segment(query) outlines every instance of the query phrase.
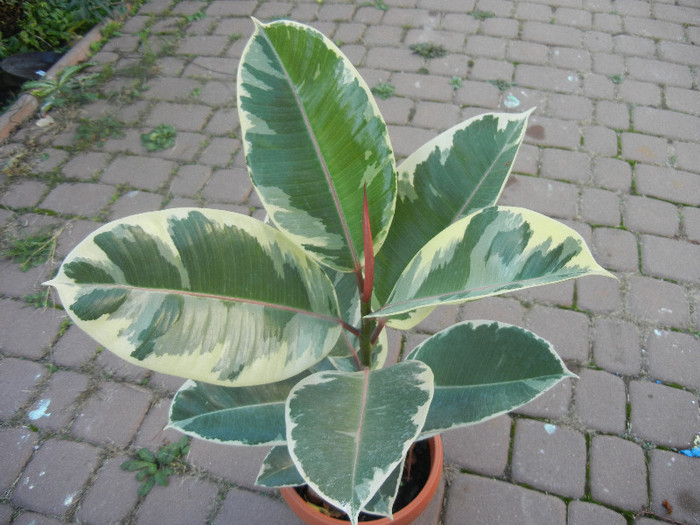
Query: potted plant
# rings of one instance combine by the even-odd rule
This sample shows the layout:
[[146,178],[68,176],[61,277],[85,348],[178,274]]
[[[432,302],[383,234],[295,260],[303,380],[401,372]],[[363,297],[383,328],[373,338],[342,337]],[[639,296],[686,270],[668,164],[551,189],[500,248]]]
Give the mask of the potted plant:
[[413,443],[446,430],[483,421],[527,403],[570,374],[549,343],[523,328],[492,321],[477,320],[457,323],[423,341],[390,366],[385,366],[388,346],[385,328],[410,329],[437,307],[587,275],[610,275],[596,263],[580,235],[561,223],[526,209],[495,206],[524,135],[528,114],[488,114],[467,120],[433,139],[396,167],[386,126],[366,83],[334,44],[311,27],[288,21],[256,23],[238,69],[238,110],[249,173],[272,225],[233,212],[194,208],[172,209],[135,215],[106,224],[81,242],[65,259],[52,284],[75,323],[108,349],[139,366],[191,379],[176,394],[170,412],[170,425],[192,436],[228,444],[259,446],[273,445],[256,481],[265,486],[307,485],[356,524],[360,512],[390,517],[405,457]]

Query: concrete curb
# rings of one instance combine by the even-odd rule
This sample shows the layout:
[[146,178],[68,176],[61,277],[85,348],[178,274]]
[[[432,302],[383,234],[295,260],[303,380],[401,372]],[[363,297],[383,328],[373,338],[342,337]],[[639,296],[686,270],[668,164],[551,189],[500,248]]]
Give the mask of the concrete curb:
[[[0,142],[4,141],[11,133],[14,129],[34,114],[39,107],[39,101],[32,95],[25,93],[18,98],[13,105],[8,108],[0,117]],[[46,76],[49,78],[56,78],[59,73],[66,67],[82,62],[90,55],[90,48],[93,43],[97,42],[102,38],[101,31],[104,26],[104,23],[97,25],[92,29],[55,64],[49,69]]]

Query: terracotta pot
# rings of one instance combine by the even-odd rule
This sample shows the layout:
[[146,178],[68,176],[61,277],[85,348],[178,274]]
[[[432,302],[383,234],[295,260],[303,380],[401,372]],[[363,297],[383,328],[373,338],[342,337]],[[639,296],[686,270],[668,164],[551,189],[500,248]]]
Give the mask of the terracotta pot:
[[[443,459],[443,446],[440,436],[436,436],[428,440],[431,459],[431,464],[429,476],[424,487],[414,500],[393,515],[393,520],[385,517],[373,521],[361,522],[370,525],[409,525],[421,515],[429,505],[439,485],[442,473]],[[280,488],[282,496],[295,514],[308,525],[349,525],[348,521],[332,518],[318,512],[299,495],[294,488]]]

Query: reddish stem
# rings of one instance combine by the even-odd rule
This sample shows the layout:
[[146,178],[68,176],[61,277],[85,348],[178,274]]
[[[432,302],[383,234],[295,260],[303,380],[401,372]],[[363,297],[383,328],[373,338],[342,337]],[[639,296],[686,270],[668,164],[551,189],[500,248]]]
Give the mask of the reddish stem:
[[362,302],[367,303],[371,302],[371,297],[373,285],[374,271],[374,263],[373,244],[369,213],[366,187],[365,185],[363,197],[363,230],[364,252],[364,279],[362,297]]

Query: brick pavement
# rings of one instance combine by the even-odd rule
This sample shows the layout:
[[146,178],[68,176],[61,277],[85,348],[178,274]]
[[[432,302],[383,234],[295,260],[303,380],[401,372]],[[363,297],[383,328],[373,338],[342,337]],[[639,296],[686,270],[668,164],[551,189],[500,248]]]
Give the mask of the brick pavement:
[[[40,129],[27,122],[0,145],[0,219],[4,239],[61,226],[53,262],[24,271],[5,257],[0,265],[0,523],[298,524],[276,493],[252,485],[264,450],[235,449],[202,442],[193,443],[186,469],[145,497],[137,497],[138,481],[118,466],[137,448],[179,439],[177,431],[165,430],[168,402],[183,380],[145,371],[114,357],[67,323],[61,309],[30,306],[59,261],[81,238],[106,220],[164,207],[203,205],[263,216],[245,170],[235,109],[235,71],[254,16],[262,20],[285,17],[314,25],[342,47],[371,85],[391,81],[397,92],[380,101],[399,158],[457,121],[487,110],[523,110],[536,105],[526,140],[501,203],[528,207],[565,221],[587,239],[599,261],[619,278],[615,281],[592,277],[439,311],[408,337],[411,345],[456,319],[492,318],[525,326],[550,339],[580,379],[569,380],[516,412],[477,426],[447,433],[444,484],[419,525],[510,524],[546,525],[700,523],[700,460],[680,454],[700,432],[700,167],[700,8],[695,0],[323,0],[150,0],[92,58],[111,73],[100,86],[103,99],[57,115],[58,125]],[[79,144],[75,132],[82,119],[105,123],[108,116],[122,122],[121,134],[108,135],[98,144]],[[178,129],[175,147],[150,154],[140,144],[140,134],[163,122]],[[449,54],[429,61],[411,53],[409,44],[428,41],[444,45]]]

